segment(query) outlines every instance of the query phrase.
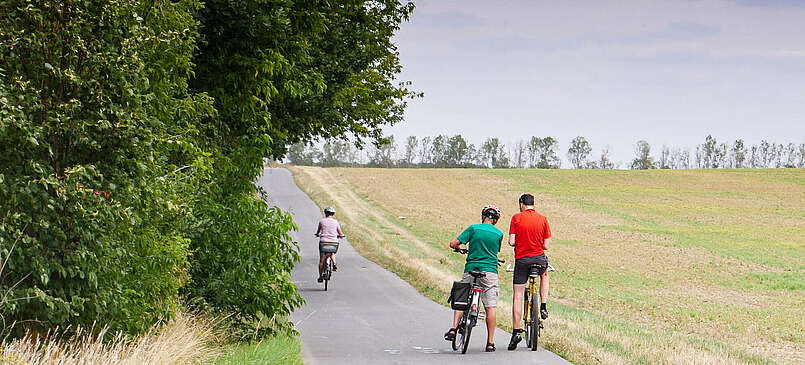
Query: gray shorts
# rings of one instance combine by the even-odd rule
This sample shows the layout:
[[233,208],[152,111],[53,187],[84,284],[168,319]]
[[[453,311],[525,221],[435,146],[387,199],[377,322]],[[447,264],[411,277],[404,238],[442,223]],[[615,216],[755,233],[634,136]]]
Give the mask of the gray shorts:
[[[480,296],[485,307],[496,307],[499,292],[498,277],[498,273],[488,272],[483,272],[487,275],[482,278],[478,278],[476,282],[478,284],[484,289]],[[472,283],[473,278],[470,274],[465,272],[462,277],[462,282]]]

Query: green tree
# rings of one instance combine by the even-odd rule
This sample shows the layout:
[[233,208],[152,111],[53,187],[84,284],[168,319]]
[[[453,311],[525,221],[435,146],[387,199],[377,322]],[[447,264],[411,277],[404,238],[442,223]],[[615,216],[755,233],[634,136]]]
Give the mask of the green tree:
[[469,146],[466,140],[460,135],[456,135],[449,138],[447,142],[447,146],[446,167],[460,167],[465,165],[469,159]]
[[405,149],[403,161],[405,167],[414,167],[414,162],[416,158],[418,141],[417,137],[412,135],[406,139]]
[[672,152],[670,148],[664,145],[661,150],[659,160],[657,164],[660,169],[669,169],[673,168],[673,163]]
[[652,169],[656,168],[655,164],[652,157],[650,155],[650,145],[645,140],[641,140],[636,143],[635,150],[636,156],[633,160],[631,165],[631,169]]
[[322,159],[322,153],[311,144],[302,142],[298,142],[290,147],[287,154],[288,161],[296,165],[307,166],[311,166]]
[[[350,139],[360,147],[366,138],[382,143],[382,127],[400,122],[407,98],[417,95],[395,79],[400,69],[399,57],[390,38],[413,9],[413,4],[394,1],[295,2],[284,0],[247,0],[241,1],[209,0],[197,14],[201,39],[194,61],[196,65],[191,85],[193,91],[214,96],[217,115],[200,126],[202,145],[214,161],[214,172],[206,185],[216,188],[207,190],[196,208],[198,219],[193,222],[191,281],[187,288],[188,295],[203,298],[215,308],[232,311],[246,328],[262,316],[284,316],[302,302],[290,280],[290,271],[298,257],[296,245],[278,232],[292,227],[284,213],[277,210],[266,211],[266,203],[255,197],[253,183],[262,172],[264,159],[284,157],[288,145],[325,138],[322,165],[353,163],[358,157],[344,145]],[[237,218],[237,224],[221,221],[223,217]],[[234,288],[221,295],[221,285]],[[239,209],[237,216],[229,213]]]
[[150,327],[156,320],[172,312],[179,287],[187,280],[188,238],[177,223],[189,215],[190,194],[197,186],[196,171],[204,171],[207,165],[193,142],[194,123],[213,112],[206,96],[188,94],[186,80],[191,70],[190,61],[195,44],[195,24],[192,14],[199,5],[198,1],[137,1],[119,0],[99,2],[66,0],[57,2],[0,1],[0,144],[7,147],[0,158],[0,257],[4,262],[0,290],[8,295],[0,305],[5,325],[18,322],[12,333],[20,334],[26,327],[38,332],[56,326],[103,324],[132,334]]
[[702,167],[707,168],[718,168],[718,148],[716,139],[709,134],[706,138],[704,143],[701,148],[702,158]]
[[601,150],[601,155],[598,162],[595,164],[596,168],[603,169],[614,169],[615,167],[614,163],[611,160],[609,156],[610,151],[608,146],[606,146]]
[[523,139],[519,139],[517,143],[514,148],[514,152],[512,155],[515,168],[522,168],[526,167],[527,151],[527,144]]
[[775,157],[775,148],[774,144],[766,140],[762,140],[760,145],[758,149],[758,157],[759,167],[763,168],[767,168],[772,167]]
[[529,140],[528,147],[527,145],[530,167],[547,169],[550,168],[558,168],[561,166],[561,162],[557,154],[558,148],[558,141],[551,137],[546,137],[542,138],[534,136]]
[[733,144],[731,150],[731,163],[732,167],[737,168],[741,168],[745,167],[746,155],[747,151],[743,140],[738,138]]
[[573,168],[578,169],[587,167],[588,163],[587,159],[592,150],[589,143],[585,138],[581,136],[577,136],[571,141],[571,145],[569,149],[567,154]]
[[798,158],[797,167],[800,168],[805,168],[805,143],[800,143],[798,146]]
[[448,146],[449,137],[445,135],[438,135],[432,139],[432,144],[430,148],[431,154],[431,164],[436,167],[446,167],[447,163],[448,152],[449,144]]
[[394,156],[397,146],[392,135],[373,147],[372,154],[369,165],[378,167],[389,168],[394,167],[396,163]]

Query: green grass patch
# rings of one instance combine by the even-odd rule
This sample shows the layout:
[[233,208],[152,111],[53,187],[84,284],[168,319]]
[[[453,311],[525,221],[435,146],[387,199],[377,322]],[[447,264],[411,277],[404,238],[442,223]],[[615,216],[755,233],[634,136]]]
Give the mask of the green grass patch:
[[301,343],[298,337],[286,335],[278,335],[257,343],[251,344],[240,344],[233,346],[224,354],[210,362],[210,365],[270,364],[302,365],[301,350]]

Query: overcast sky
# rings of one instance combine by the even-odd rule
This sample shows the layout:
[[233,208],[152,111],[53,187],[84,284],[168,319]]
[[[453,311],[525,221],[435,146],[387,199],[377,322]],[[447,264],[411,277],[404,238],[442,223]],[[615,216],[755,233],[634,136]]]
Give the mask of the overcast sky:
[[476,144],[488,136],[498,136],[509,144],[523,136],[552,136],[560,140],[560,154],[567,167],[566,152],[571,139],[580,134],[591,142],[596,157],[604,145],[610,145],[613,159],[623,165],[634,156],[634,142],[645,138],[657,154],[661,146],[694,147],[710,133],[720,141],[741,138],[753,144],[767,138],[776,142],[805,142],[805,0],[665,1],[480,1],[419,0],[410,22],[404,24],[396,37],[404,69],[401,79],[414,81],[414,88],[426,96],[410,103],[404,122],[387,130],[401,139],[411,135],[462,134]]

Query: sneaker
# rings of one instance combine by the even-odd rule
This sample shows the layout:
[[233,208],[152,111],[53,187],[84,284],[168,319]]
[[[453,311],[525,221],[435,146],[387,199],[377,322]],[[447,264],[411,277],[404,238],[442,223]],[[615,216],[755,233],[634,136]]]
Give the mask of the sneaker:
[[547,309],[541,309],[540,312],[541,318],[544,320],[548,318],[548,313]]
[[512,337],[509,344],[507,349],[511,351],[511,350],[515,350],[519,342],[522,341],[522,337],[520,333],[520,331],[516,330],[512,332]]
[[338,271],[338,269],[337,265],[334,264],[333,266],[333,270],[334,272]]
[[323,282],[323,278],[321,277],[320,276],[317,280],[318,283],[322,283]]

